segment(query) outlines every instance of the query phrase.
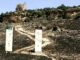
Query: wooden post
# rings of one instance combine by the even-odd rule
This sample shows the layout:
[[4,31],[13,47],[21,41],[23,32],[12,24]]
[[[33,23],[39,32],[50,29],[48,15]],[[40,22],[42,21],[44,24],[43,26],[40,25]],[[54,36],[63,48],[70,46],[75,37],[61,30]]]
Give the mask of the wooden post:
[[35,52],[42,52],[42,29],[36,29],[35,32]]
[[5,47],[5,51],[8,52],[12,52],[13,48],[12,50],[13,46],[12,48],[13,42],[13,29],[12,25],[8,25],[6,29],[6,40],[5,44],[6,42]]

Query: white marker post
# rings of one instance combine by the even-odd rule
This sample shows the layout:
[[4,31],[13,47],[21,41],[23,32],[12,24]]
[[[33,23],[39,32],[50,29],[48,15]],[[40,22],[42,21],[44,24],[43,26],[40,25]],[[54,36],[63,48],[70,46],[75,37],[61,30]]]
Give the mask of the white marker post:
[[6,29],[6,38],[5,51],[7,52],[11,52],[13,47],[12,48],[13,44],[13,27],[10,27]]
[[36,29],[35,32],[35,52],[42,52],[42,30],[40,29]]

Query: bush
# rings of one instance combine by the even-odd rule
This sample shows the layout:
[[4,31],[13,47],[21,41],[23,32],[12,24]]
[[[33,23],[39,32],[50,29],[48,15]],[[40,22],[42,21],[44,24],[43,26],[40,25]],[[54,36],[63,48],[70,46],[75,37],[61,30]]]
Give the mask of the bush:
[[77,13],[74,18],[75,19],[80,19],[80,13]]

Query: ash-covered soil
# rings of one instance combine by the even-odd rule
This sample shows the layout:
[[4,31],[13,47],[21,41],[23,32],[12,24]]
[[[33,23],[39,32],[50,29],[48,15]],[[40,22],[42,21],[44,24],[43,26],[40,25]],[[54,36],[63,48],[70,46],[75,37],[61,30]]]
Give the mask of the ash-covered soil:
[[[1,59],[5,60],[6,57],[7,59],[8,60],[11,58],[13,58],[13,60],[21,60],[23,59],[24,60],[29,58],[27,57],[32,58],[35,56],[31,57],[31,55],[27,56],[29,55],[14,54],[13,53],[14,51],[18,51],[16,50],[20,51],[18,53],[22,51],[32,52],[34,53],[33,49],[31,50],[30,48],[30,51],[27,51],[28,50],[23,48],[28,47],[34,45],[35,43],[34,39],[35,37],[33,33],[34,33],[36,25],[37,26],[42,26],[43,30],[42,28],[43,32],[43,43],[46,43],[44,42],[48,43],[45,41],[47,40],[51,43],[46,45],[46,44],[43,45],[45,46],[41,49],[44,51],[41,51],[49,57],[52,58],[52,57],[58,60],[62,59],[65,60],[80,60],[79,55],[80,57],[80,30],[78,29],[75,28],[74,30],[68,29],[71,27],[66,27],[70,25],[66,23],[69,23],[67,22],[65,23],[61,22],[58,21],[57,23],[56,22],[52,23],[54,22],[44,21],[46,22],[38,21],[39,22],[34,21],[34,22],[21,23],[17,23],[13,25],[16,26],[18,26],[16,25],[22,26],[23,30],[19,31],[17,28],[16,31],[14,27],[14,34],[13,41],[14,39],[13,46],[13,52],[11,53],[8,55],[5,53],[5,38],[6,28],[6,24],[1,23],[0,26],[0,52],[1,56],[0,54]],[[46,58],[42,58],[42,57],[38,59],[34,59],[37,60],[42,59],[46,60],[44,59],[48,60]],[[56,25],[57,29],[54,29],[54,28]],[[78,28],[80,26],[76,27]],[[21,50],[21,51],[19,50],[20,48]],[[53,23],[56,23],[56,24],[55,24]],[[21,28],[20,26],[19,28]],[[37,55],[36,56],[37,58]],[[25,57],[22,57],[23,56]]]

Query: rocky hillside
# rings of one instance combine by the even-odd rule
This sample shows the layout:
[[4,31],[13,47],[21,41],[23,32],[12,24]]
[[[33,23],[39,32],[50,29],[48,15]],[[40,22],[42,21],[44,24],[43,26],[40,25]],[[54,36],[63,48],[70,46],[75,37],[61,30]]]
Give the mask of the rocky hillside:
[[[8,59],[6,60],[10,60],[11,56],[13,59],[13,60],[17,60],[18,58],[18,60],[23,59],[33,60],[33,58],[38,60],[42,60],[43,59],[47,60],[46,57],[49,58],[51,58],[48,60],[52,60],[52,58],[54,58],[58,60],[77,60],[75,59],[80,60],[80,31],[80,6],[69,7],[69,6],[62,5],[56,8],[46,8],[42,9],[28,10],[23,10],[22,7],[20,7],[18,6],[17,10],[13,12],[9,12],[3,13],[0,15],[0,23],[1,21],[0,26],[0,58],[4,60],[5,60],[7,59],[3,59],[6,58]],[[34,50],[35,38],[35,34],[34,36],[35,31],[35,27],[42,27],[43,33],[43,42],[42,47],[43,45],[43,51],[41,55],[41,56],[45,55],[47,56],[42,58],[38,57],[40,58],[34,58],[34,54],[36,56],[40,54],[35,54]],[[13,52],[10,54],[9,55],[5,53],[5,37],[7,24],[10,24],[8,23],[12,23],[14,27],[13,49]],[[18,55],[17,57],[17,54],[21,54],[23,53],[28,54],[29,58],[29,59],[27,58],[23,55]],[[23,56],[26,58],[20,57],[22,56]],[[32,55],[32,59],[31,57]]]

